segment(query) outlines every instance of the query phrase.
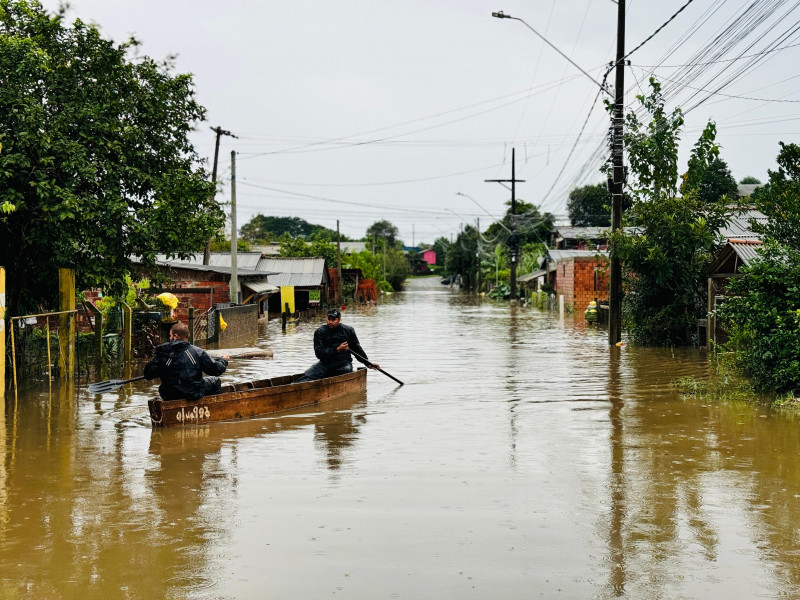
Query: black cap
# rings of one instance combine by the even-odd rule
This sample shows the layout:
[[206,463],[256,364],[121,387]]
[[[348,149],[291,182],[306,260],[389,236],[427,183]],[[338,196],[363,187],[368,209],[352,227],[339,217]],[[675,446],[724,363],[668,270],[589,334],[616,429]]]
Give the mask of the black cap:
[[341,317],[341,313],[338,309],[334,308],[332,308],[328,310],[327,315],[328,317],[332,317],[336,319],[340,319]]

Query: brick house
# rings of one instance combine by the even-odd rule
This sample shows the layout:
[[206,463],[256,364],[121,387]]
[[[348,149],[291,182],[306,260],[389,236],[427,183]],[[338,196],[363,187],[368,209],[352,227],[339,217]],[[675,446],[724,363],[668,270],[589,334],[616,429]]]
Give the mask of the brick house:
[[581,319],[590,301],[595,300],[599,301],[608,301],[608,252],[604,250],[549,250],[542,265],[546,280],[552,287],[556,296],[563,296],[565,305],[570,307]]

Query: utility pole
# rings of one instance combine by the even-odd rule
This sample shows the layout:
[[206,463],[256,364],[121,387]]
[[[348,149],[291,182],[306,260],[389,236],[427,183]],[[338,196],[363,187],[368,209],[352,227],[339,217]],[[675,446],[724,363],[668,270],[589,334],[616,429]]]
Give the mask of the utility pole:
[[480,295],[480,280],[481,260],[480,245],[481,241],[480,222],[480,218],[477,218],[476,220],[478,239],[477,238],[478,245],[476,253],[477,264],[476,275],[476,293]]
[[231,269],[230,292],[230,301],[237,304],[239,300],[239,290],[237,266],[237,248],[238,244],[237,223],[236,196],[236,186],[235,151],[231,151],[231,249]]
[[339,221],[337,218],[337,287],[336,292],[337,304],[341,305],[343,300],[341,292],[342,288],[342,274],[341,251],[341,238],[339,226]]
[[497,179],[489,180],[485,180],[486,182],[511,183],[511,193],[510,234],[508,240],[508,246],[511,254],[510,277],[510,287],[511,301],[516,303],[517,297],[517,287],[516,274],[518,247],[518,239],[516,233],[516,225],[514,217],[516,213],[516,204],[515,183],[522,182],[526,180],[517,180],[515,174],[515,148],[512,148],[512,175],[511,179],[505,179],[501,180]]
[[[625,0],[617,0],[618,8],[617,50],[616,61],[615,98],[613,124],[612,168],[612,233],[618,233],[621,229],[624,174],[623,159],[624,62],[625,50]],[[622,272],[620,259],[614,256],[614,248],[611,247],[612,256],[610,267],[609,304],[609,345],[612,346],[621,341],[622,319],[621,303],[622,299]]]
[[[212,183],[216,184],[218,157],[220,141],[221,135],[226,135],[238,139],[237,136],[233,135],[230,131],[224,130],[218,126],[210,129],[216,133],[215,151],[212,172]],[[207,242],[204,253],[203,265],[208,265],[210,260],[210,252],[211,238]],[[215,195],[216,193],[216,185],[215,186]]]

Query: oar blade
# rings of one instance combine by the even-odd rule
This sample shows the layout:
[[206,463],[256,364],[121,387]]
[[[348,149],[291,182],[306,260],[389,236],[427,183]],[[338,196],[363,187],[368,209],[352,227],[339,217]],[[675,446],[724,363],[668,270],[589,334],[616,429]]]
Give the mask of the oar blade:
[[89,385],[88,390],[90,394],[100,394],[112,391],[116,389],[124,383],[124,380],[109,380],[101,382],[93,383]]

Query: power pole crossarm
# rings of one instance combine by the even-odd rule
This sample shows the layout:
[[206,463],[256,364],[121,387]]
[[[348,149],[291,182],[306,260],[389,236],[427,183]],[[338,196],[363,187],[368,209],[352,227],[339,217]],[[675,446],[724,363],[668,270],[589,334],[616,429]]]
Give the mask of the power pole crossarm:
[[485,180],[486,182],[511,183],[511,219],[508,245],[511,257],[510,274],[510,287],[511,301],[516,303],[517,297],[517,290],[516,273],[518,253],[518,242],[514,217],[516,213],[516,196],[515,191],[517,182],[523,182],[526,180],[518,180],[515,176],[515,148],[512,148],[512,175],[511,179],[500,180],[502,179]]

